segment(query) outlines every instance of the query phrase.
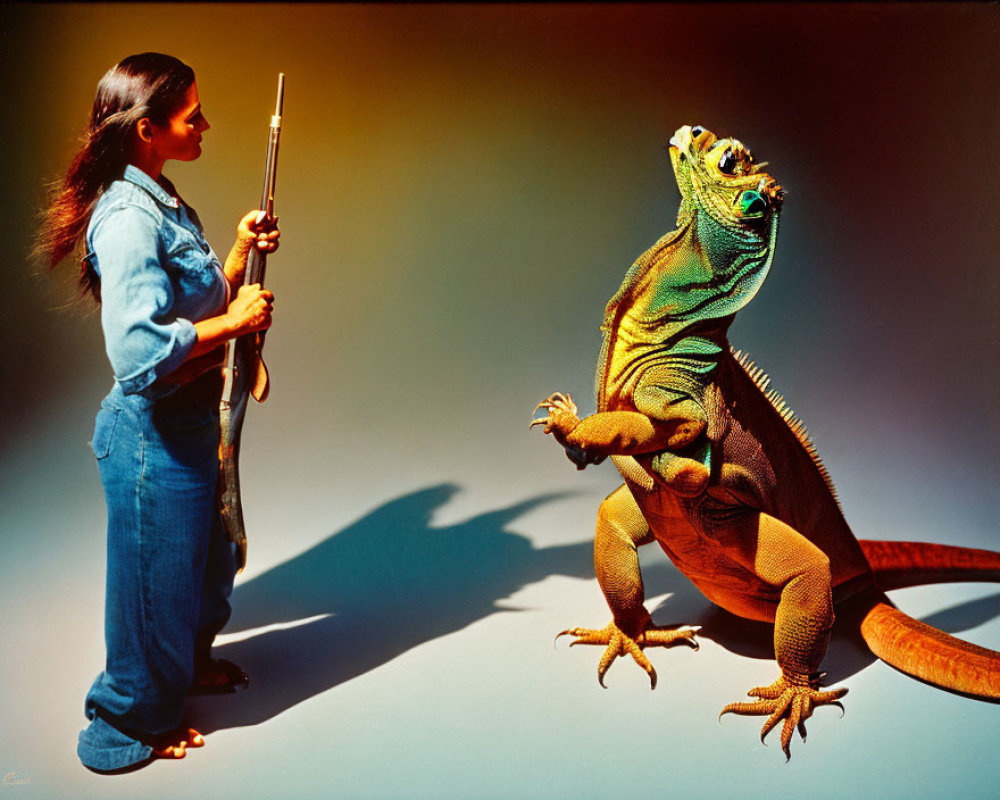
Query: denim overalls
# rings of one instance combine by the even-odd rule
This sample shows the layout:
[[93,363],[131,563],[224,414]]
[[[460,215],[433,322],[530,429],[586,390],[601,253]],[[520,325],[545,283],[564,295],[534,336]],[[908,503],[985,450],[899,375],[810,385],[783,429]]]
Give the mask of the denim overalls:
[[165,377],[185,360],[196,340],[193,322],[224,312],[229,287],[195,213],[136,167],[128,165],[122,179],[111,184],[98,201],[87,231],[87,258],[101,276],[101,321],[116,383],[101,404],[91,444],[99,465],[108,511],[105,629],[107,662],[87,694],[84,711],[91,724],[79,735],[78,756],[87,767],[110,771],[148,759],[156,736],[180,726],[184,698],[193,678],[196,660],[206,663],[213,638],[230,617],[229,599],[236,567],[233,550],[217,523],[215,490],[218,473],[220,371],[212,371],[179,388]]

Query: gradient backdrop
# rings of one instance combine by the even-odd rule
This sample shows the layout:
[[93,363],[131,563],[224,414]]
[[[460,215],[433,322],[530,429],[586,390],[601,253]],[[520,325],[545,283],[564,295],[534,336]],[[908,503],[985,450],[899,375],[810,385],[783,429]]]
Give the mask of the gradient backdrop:
[[[733,343],[750,351],[811,429],[858,535],[997,547],[998,401],[998,18],[995,5],[404,6],[6,5],[1,8],[4,296],[0,438],[0,720],[0,794],[8,798],[94,797],[597,798],[619,795],[774,798],[997,796],[998,707],[924,686],[865,656],[848,631],[835,640],[825,666],[849,690],[846,716],[821,708],[787,767],[778,747],[757,742],[760,720],[715,716],[724,704],[774,677],[769,630],[716,612],[656,550],[643,554],[656,621],[703,624],[703,649],[653,652],[661,683],[654,694],[634,664],[616,663],[602,692],[594,676],[599,650],[550,645],[561,627],[605,624],[608,613],[593,576],[589,544],[597,504],[618,483],[610,464],[578,474],[550,440],[526,428],[533,404],[555,389],[572,392],[589,412],[602,309],[634,257],[672,226],[678,200],[663,145],[677,126],[696,123],[744,140],[788,188],[776,261],[763,291],[732,327]],[[277,71],[288,73],[278,200],[284,242],[268,273],[278,302],[268,345],[272,397],[247,415],[242,466],[251,555],[222,652],[252,673],[249,692],[191,704],[190,721],[209,733],[207,749],[120,778],[98,778],[79,767],[74,752],[85,690],[103,663],[104,506],[88,440],[98,403],[111,384],[96,313],[60,308],[71,295],[72,264],[59,279],[32,276],[26,255],[45,181],[59,175],[75,151],[99,77],[122,56],[145,50],[169,51],[194,66],[210,130],[199,162],[168,165],[167,173],[201,214],[217,251],[227,251],[239,216],[256,205]],[[893,596],[911,614],[984,645],[1000,648],[1000,593],[986,584],[907,589]]]

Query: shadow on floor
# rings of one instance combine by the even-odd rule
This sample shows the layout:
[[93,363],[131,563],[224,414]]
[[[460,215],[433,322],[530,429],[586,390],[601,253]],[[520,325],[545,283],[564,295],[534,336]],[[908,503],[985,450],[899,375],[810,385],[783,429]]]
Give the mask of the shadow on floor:
[[261,723],[303,701],[384,664],[417,645],[459,630],[498,611],[511,611],[497,603],[526,585],[556,574],[593,579],[592,542],[536,549],[527,538],[506,529],[524,513],[564,495],[543,495],[509,507],[484,513],[460,523],[438,527],[431,525],[432,515],[459,490],[451,484],[428,488],[392,500],[303,553],[236,588],[232,599],[234,614],[226,633],[327,615],[301,625],[269,631],[216,648],[213,655],[239,663],[251,676],[251,688],[242,702],[229,702],[227,697],[192,698],[187,708],[191,723],[204,732]]
[[[592,541],[538,549],[525,537],[506,529],[520,515],[564,495],[548,494],[451,525],[432,527],[431,516],[459,490],[448,483],[415,492],[391,501],[294,558],[237,587],[233,599],[234,615],[226,633],[318,617],[301,625],[266,632],[216,648],[215,655],[241,664],[252,676],[251,690],[238,703],[215,697],[193,699],[188,706],[189,721],[202,732],[258,724],[314,696],[384,664],[415,646],[461,629],[492,614],[511,610],[497,603],[523,587],[555,574],[593,580]],[[773,625],[743,620],[714,606],[660,553],[642,559],[647,596],[670,595],[651,611],[657,624],[701,624],[701,635],[744,657],[773,660]],[[876,660],[860,638],[859,621],[848,608],[840,610],[823,668],[831,685],[843,681]],[[924,621],[954,635],[1000,615],[1000,593],[938,612]],[[578,620],[572,608],[566,608],[567,625],[602,627],[608,619]]]
[[[844,680],[877,660],[868,648],[860,634],[860,624],[866,607],[863,602],[859,605],[848,602],[837,608],[837,619],[823,668],[828,674],[827,683],[831,685]],[[921,622],[962,639],[962,633],[1000,616],[1000,592],[991,595],[961,603],[922,618]],[[900,610],[906,613],[905,603],[897,603]],[[901,679],[906,679],[910,676],[901,674]]]

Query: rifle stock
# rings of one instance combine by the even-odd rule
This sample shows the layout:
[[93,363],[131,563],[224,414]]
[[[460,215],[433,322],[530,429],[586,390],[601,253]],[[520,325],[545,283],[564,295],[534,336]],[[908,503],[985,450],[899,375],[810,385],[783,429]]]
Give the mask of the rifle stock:
[[[229,344],[226,371],[226,379],[220,406],[220,472],[217,493],[220,518],[225,536],[237,545],[237,561],[239,569],[243,569],[246,563],[247,543],[242,507],[239,474],[239,457],[242,428],[250,394],[260,403],[266,399],[269,387],[267,371],[261,356],[265,335],[261,332],[238,337]],[[267,218],[274,219],[274,199],[285,75],[280,72],[275,112],[270,121],[264,183],[260,208],[265,211]],[[264,284],[267,256],[254,246],[251,250],[243,284]]]

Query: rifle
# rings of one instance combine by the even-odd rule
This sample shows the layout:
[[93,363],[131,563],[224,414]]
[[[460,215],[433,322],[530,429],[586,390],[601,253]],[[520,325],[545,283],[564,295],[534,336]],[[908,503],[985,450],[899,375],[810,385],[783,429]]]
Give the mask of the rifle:
[[[236,543],[238,569],[242,570],[246,563],[247,542],[243,517],[238,466],[241,433],[250,393],[259,402],[266,400],[269,388],[269,378],[261,355],[265,331],[239,336],[228,345],[226,375],[220,407],[220,474],[217,489],[219,513],[224,533],[229,541]],[[279,73],[276,109],[270,121],[263,192],[260,207],[269,219],[274,219],[274,196],[285,77],[284,73]],[[267,256],[253,245],[244,276],[244,284],[264,284]]]

